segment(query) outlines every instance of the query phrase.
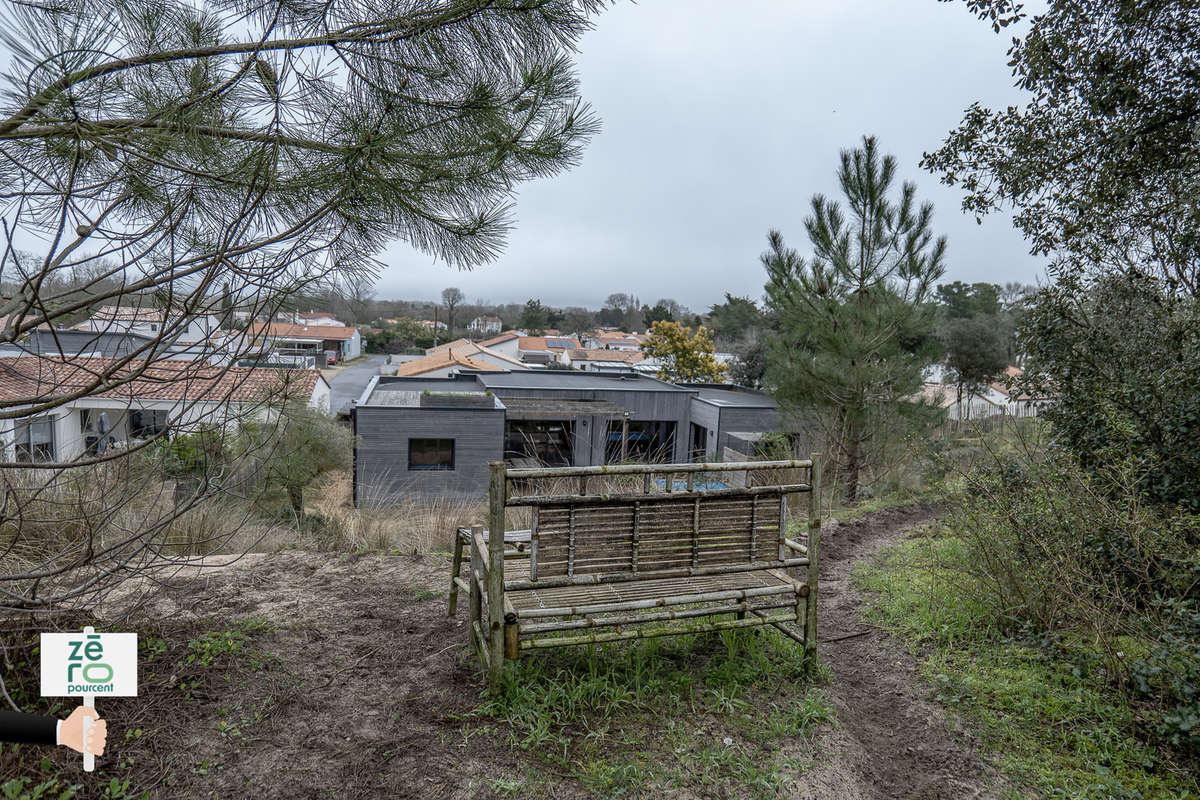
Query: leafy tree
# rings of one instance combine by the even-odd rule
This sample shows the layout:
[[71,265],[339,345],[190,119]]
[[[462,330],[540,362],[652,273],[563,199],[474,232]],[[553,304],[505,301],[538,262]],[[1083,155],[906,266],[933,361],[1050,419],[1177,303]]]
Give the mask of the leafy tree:
[[247,451],[256,453],[260,461],[260,469],[268,488],[274,487],[283,491],[287,496],[291,509],[298,519],[304,516],[304,490],[322,475],[335,470],[349,468],[353,452],[353,437],[344,425],[305,405],[293,404],[282,410],[277,424],[250,424],[245,429]]
[[[1168,288],[1196,296],[1200,290],[1200,259],[1196,259],[1196,177],[1200,172],[1200,147],[1196,146],[1200,112],[1200,71],[1182,68],[1180,59],[1200,51],[1200,16],[1191,0],[1128,3],[1111,0],[1051,0],[1045,12],[1029,20],[1028,30],[1014,38],[1009,54],[1017,85],[1027,93],[1022,102],[997,111],[974,103],[939,150],[926,154],[922,164],[965,192],[963,209],[978,216],[1014,207],[1015,221],[1037,253],[1053,255],[1060,269],[1093,272],[1106,269],[1152,273],[1166,281]],[[1023,17],[1022,5],[1005,0],[968,0],[971,9],[998,27]]]
[[1049,399],[1041,413],[1053,424],[1061,440],[1088,470],[1132,465],[1142,477],[1142,490],[1152,499],[1200,510],[1200,391],[1200,299],[1178,296],[1166,278],[1115,274],[1092,280],[1065,278],[1036,295],[1022,332],[1031,364],[1023,387],[1033,396]]
[[532,334],[537,334],[551,326],[550,309],[542,305],[540,299],[530,299],[526,303],[520,317],[519,324],[521,328]]
[[999,286],[987,283],[965,284],[959,280],[949,284],[942,284],[937,287],[937,298],[945,315],[951,318],[964,318],[985,315],[998,315],[1002,310]]
[[983,386],[997,379],[1008,365],[1008,336],[1001,319],[995,315],[980,315],[976,316],[952,318],[943,325],[939,333],[942,345],[946,354],[946,363],[951,377],[957,387],[958,400],[976,395]]
[[416,320],[406,317],[398,317],[395,324],[383,326],[378,333],[368,333],[364,335],[364,347],[373,352],[392,354],[399,353],[415,349],[426,349],[433,346],[434,332],[419,324]]
[[652,326],[655,322],[664,321],[671,322],[677,320],[671,312],[669,308],[661,301],[653,307],[647,307],[643,308],[643,318],[646,324]]
[[764,320],[763,313],[752,299],[745,297],[737,297],[725,292],[725,303],[711,305],[709,313],[709,326],[717,342],[732,345],[757,332],[763,327]]
[[735,353],[735,359],[730,368],[730,380],[735,384],[751,388],[758,388],[762,386],[766,368],[766,340],[763,336],[746,341]]
[[562,323],[566,332],[577,334],[581,334],[595,327],[596,323],[596,317],[594,313],[586,309],[580,308],[572,308],[565,311]]
[[649,358],[655,358],[661,363],[656,377],[669,382],[721,382],[727,374],[727,368],[716,359],[712,340],[705,328],[701,327],[694,331],[675,321],[658,321],[653,324],[649,338],[641,346],[642,352]]
[[452,336],[455,329],[454,322],[455,311],[464,300],[464,295],[460,289],[453,287],[449,287],[442,290],[441,299],[447,310],[447,332]]
[[598,316],[598,321],[603,325],[616,326],[631,332],[642,328],[644,324],[641,307],[637,298],[631,294],[621,293],[612,293],[606,299],[604,305]]
[[767,308],[778,317],[778,332],[768,344],[766,381],[783,407],[809,415],[824,423],[826,439],[838,458],[847,501],[855,501],[862,471],[875,433],[913,407],[907,400],[920,388],[922,370],[932,356],[934,316],[930,303],[936,282],[943,272],[945,237],[934,240],[931,227],[932,204],[917,205],[915,184],[903,183],[897,200],[889,199],[898,166],[893,156],[880,157],[874,137],[864,137],[861,148],[842,151],[838,180],[848,203],[849,220],[840,203],[818,194],[812,198],[812,215],[804,222],[814,253],[807,260],[785,245],[782,234],[771,230],[762,260],[767,272]]

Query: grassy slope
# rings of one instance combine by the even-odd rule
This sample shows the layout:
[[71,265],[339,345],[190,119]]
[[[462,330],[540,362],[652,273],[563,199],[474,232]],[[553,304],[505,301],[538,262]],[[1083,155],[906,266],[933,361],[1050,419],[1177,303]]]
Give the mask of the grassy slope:
[[970,603],[954,586],[955,573],[946,567],[958,558],[960,543],[955,537],[930,536],[906,540],[873,564],[860,568],[857,577],[864,589],[877,594],[870,616],[905,640],[921,660],[923,676],[932,684],[940,700],[972,719],[1003,770],[1021,789],[1019,794],[1059,798],[1200,798],[1198,779],[1165,759],[1154,747],[1138,740],[1134,710],[1087,675],[1087,670],[1030,643],[999,637],[979,625]]

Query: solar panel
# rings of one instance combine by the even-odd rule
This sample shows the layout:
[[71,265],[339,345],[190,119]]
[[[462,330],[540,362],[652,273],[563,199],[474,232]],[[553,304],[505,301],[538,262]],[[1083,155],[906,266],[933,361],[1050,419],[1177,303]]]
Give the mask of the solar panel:
[[573,348],[577,345],[572,340],[566,339],[551,338],[546,340],[547,347],[559,349],[564,349]]

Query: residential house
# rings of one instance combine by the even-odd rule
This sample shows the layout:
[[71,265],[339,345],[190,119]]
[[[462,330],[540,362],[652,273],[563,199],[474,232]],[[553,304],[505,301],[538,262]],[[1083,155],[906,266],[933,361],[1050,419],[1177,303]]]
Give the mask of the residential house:
[[571,350],[581,348],[578,339],[570,337],[525,336],[519,338],[517,348],[519,360],[527,364],[549,365],[554,363],[566,365],[567,361],[567,353]]
[[487,490],[487,462],[503,459],[513,465],[584,466],[628,461],[663,462],[718,460],[738,447],[753,452],[753,439],[779,429],[779,411],[764,394],[725,386],[678,386],[643,375],[553,370],[461,372],[450,377],[379,377],[372,380],[351,412],[356,434],[355,495],[358,502],[385,502],[409,494],[483,495]]
[[565,356],[564,363],[573,368],[584,371],[603,372],[628,372],[635,371],[635,365],[644,360],[644,354],[639,351],[633,351],[598,349],[571,349]]
[[361,336],[356,327],[325,325],[300,325],[273,322],[269,323],[257,323],[248,327],[247,334],[265,357],[274,354],[281,356],[314,357],[317,366],[354,359],[361,355]]
[[781,432],[784,426],[777,403],[763,392],[733,385],[696,383],[680,385],[696,391],[691,401],[688,435],[688,451],[692,461],[706,461],[750,460],[757,454],[755,445],[764,434]]
[[521,370],[530,369],[528,365],[502,352],[471,341],[467,339],[458,339],[451,342],[431,348],[426,350],[426,357],[440,356],[451,352],[455,355],[461,357],[469,357],[474,360],[498,368],[512,370]]
[[955,421],[980,420],[993,417],[1004,416],[1019,418],[1037,416],[1042,401],[1023,393],[1018,389],[1010,387],[1010,382],[1020,378],[1023,372],[1019,367],[1007,366],[1002,378],[959,396],[957,384],[943,382],[948,378],[945,368],[941,365],[934,365],[925,372],[925,382],[919,396],[924,401],[945,410],[948,419]]
[[427,329],[442,331],[447,330],[447,324],[440,321],[420,320],[418,324]]
[[[46,410],[0,422],[0,442],[6,459],[22,462],[66,462],[168,432],[188,432],[201,426],[224,425],[248,418],[261,418],[286,401],[299,401],[329,413],[330,387],[316,370],[291,371],[214,366],[201,361],[171,359],[149,362],[120,359],[20,356],[0,359],[0,400],[13,409],[52,406]],[[109,388],[94,390],[99,377]]]
[[483,341],[479,342],[480,345],[519,361],[519,351],[520,339],[524,334],[519,331],[510,330]]
[[329,326],[348,327],[331,314],[327,312],[315,311],[309,311],[307,312],[295,312],[291,321],[295,324],[311,326]]
[[484,336],[492,336],[500,333],[504,327],[501,318],[494,316],[478,316],[472,320],[468,327],[469,331],[474,334]]
[[643,334],[633,334],[620,331],[599,331],[585,338],[585,348],[590,349],[603,349],[633,351],[640,350],[641,345],[649,338]]
[[104,306],[98,310],[87,320],[74,329],[95,332],[131,333],[186,344],[200,343],[209,340],[220,328],[219,319],[214,315],[205,314],[189,315],[174,310],[166,311],[152,307]]

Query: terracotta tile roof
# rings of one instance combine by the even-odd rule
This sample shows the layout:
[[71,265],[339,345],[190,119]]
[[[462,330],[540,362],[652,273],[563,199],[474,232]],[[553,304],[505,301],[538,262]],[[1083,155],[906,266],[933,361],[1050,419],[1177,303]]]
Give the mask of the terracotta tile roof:
[[110,306],[100,307],[92,316],[93,319],[106,321],[139,322],[147,323],[163,321],[163,314],[162,310],[150,307]]
[[466,338],[460,338],[425,350],[427,356],[447,351],[451,349],[459,350],[472,347],[475,344]]
[[630,351],[605,349],[576,349],[569,352],[571,360],[619,362],[630,363],[636,363],[644,360],[645,356],[641,351],[637,350]]
[[268,338],[280,338],[346,340],[353,338],[356,328],[349,326],[319,325],[300,325],[288,323],[258,323],[248,327],[248,332],[252,338],[262,335]]
[[479,343],[483,346],[488,347],[516,339],[520,338],[519,334],[509,331],[510,332],[505,332]]
[[[528,336],[520,338],[518,346],[521,351],[543,351],[580,349],[580,343],[575,337],[539,337]],[[563,343],[562,346],[551,346],[548,342],[548,338],[550,342]]]
[[484,371],[504,371],[501,367],[449,350],[433,354],[400,364],[393,374],[399,377],[421,375],[429,372],[454,366],[458,366],[465,369]]
[[989,387],[1011,399],[1012,400],[1025,401],[1034,399],[1026,393],[1018,391],[1016,392],[1010,391],[1009,382],[1017,380],[1022,376],[1024,371],[1018,367],[1010,365],[1006,367],[1002,378],[998,381],[989,383]]
[[[309,399],[322,377],[317,370],[286,370],[270,368],[217,367],[200,360],[167,359],[154,361],[90,358],[65,359],[49,357],[22,356],[13,358],[0,358],[0,399],[11,401],[47,402],[83,392],[90,398],[108,398],[120,400],[152,400],[202,402],[254,402],[266,400]],[[92,390],[100,381],[105,388],[99,391]]]
[[522,362],[505,354],[490,349],[478,343],[472,342],[466,339],[460,339],[426,351],[426,357],[440,355],[451,352],[455,355],[461,357],[471,357],[481,355],[486,355],[524,369],[526,365]]

